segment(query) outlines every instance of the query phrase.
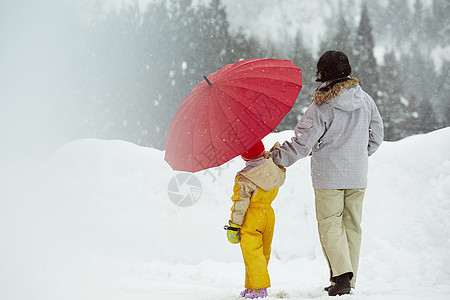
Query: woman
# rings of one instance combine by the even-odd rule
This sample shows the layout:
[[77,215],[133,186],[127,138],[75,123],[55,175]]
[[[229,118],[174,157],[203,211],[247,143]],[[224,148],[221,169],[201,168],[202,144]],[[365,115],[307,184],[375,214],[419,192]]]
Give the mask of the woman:
[[312,153],[311,164],[312,183],[315,191],[316,215],[322,248],[329,267],[331,285],[325,289],[330,296],[348,294],[355,285],[359,259],[361,232],[362,203],[367,183],[368,157],[374,153],[383,141],[383,123],[378,110],[372,98],[364,92],[356,78],[350,78],[351,68],[347,56],[339,51],[327,51],[320,58],[317,64],[317,81],[322,82],[314,94],[314,100],[296,126],[294,137],[273,150],[270,154],[276,164],[287,168],[296,161]]

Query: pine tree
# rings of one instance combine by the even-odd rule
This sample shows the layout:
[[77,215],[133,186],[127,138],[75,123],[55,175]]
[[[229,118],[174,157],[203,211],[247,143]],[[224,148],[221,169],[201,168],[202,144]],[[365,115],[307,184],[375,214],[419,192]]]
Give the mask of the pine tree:
[[378,96],[379,77],[377,68],[378,66],[373,52],[374,50],[374,42],[372,32],[372,27],[370,21],[366,4],[364,2],[362,6],[360,22],[357,31],[354,49],[352,56],[354,60],[352,67],[354,76],[358,78],[363,88],[376,102],[381,113],[383,110],[384,104]]
[[407,115],[407,119],[403,125],[404,131],[406,132],[406,136],[424,133],[424,132],[421,128],[421,124],[422,124],[419,104],[416,96],[414,95],[410,95],[408,99]]
[[119,11],[111,10],[104,19],[96,23],[92,30],[89,53],[91,66],[90,80],[87,85],[88,96],[91,100],[86,115],[87,122],[96,136],[107,138],[118,138],[127,139],[130,133],[135,131],[129,117],[133,115],[133,111],[139,106],[136,102],[136,93],[139,89],[135,87],[138,76],[136,72],[138,65],[135,52],[138,43],[136,34],[140,23],[140,15],[137,3],[133,5],[125,6]]
[[344,52],[349,58],[351,64],[353,60],[352,51],[352,47],[354,43],[352,37],[352,32],[345,19],[344,14],[341,14],[341,15],[338,22],[338,29],[336,34],[334,38],[335,50],[338,50]]
[[[414,11],[413,18],[414,22],[417,22],[418,24],[422,24],[424,20],[424,16],[423,5],[421,0],[415,0],[414,7]],[[423,28],[421,27],[423,26],[419,26],[419,29]]]
[[208,5],[200,7],[197,12],[197,18],[201,21],[198,33],[196,37],[198,42],[198,46],[196,54],[201,60],[204,69],[203,71],[208,74],[216,71],[223,66],[232,62],[228,59],[229,55],[231,39],[229,32],[229,24],[227,18],[226,11],[220,0],[212,0]]
[[448,79],[448,74],[450,74],[450,61],[444,61],[439,73],[436,77],[436,84],[437,82],[434,106],[438,116],[439,122],[440,127],[450,126],[450,103],[449,99],[450,91],[450,83]]
[[341,5],[341,7],[337,24],[335,25],[337,30],[331,39],[331,43],[334,47],[331,49],[344,52],[348,56],[349,60],[351,66],[353,66],[356,61],[354,54],[354,47],[355,43],[354,38],[354,33],[356,32],[356,28],[353,28],[353,25],[349,24],[346,20],[345,6]]
[[140,86],[142,95],[140,103],[141,109],[139,118],[135,121],[141,126],[138,132],[139,136],[137,139],[132,141],[141,145],[149,146],[157,148],[162,148],[164,144],[161,131],[161,127],[164,122],[161,116],[169,111],[171,106],[169,98],[165,91],[171,88],[169,65],[171,67],[173,45],[172,40],[166,37],[170,36],[171,25],[170,13],[165,4],[161,2],[149,3],[146,9],[143,13],[141,25],[138,33],[139,45],[138,43],[140,65],[139,70],[141,83]]
[[385,105],[383,108],[383,121],[385,129],[385,139],[391,141],[400,139],[407,135],[406,131],[403,127],[407,121],[408,116],[407,111],[409,103],[404,96],[403,86],[403,82],[401,78],[401,71],[394,52],[387,52],[384,57],[384,64],[381,68],[381,72],[383,75],[380,79],[380,97]]
[[433,131],[439,128],[441,128],[440,127],[434,105],[433,104],[429,99],[421,99],[423,100],[419,103],[420,119],[420,129],[422,133],[425,133]]
[[[162,149],[165,143],[165,137],[170,123],[167,119],[171,119],[182,100],[172,94],[176,91],[183,91],[183,82],[180,78],[182,71],[182,63],[180,59],[180,48],[186,45],[184,38],[190,34],[180,26],[184,24],[189,24],[190,5],[189,1],[171,1],[166,3],[162,2],[149,3],[143,15],[142,25],[140,30],[141,64],[146,95],[143,99],[142,108],[142,117],[139,121],[142,127],[141,136],[137,143]],[[175,15],[180,22],[173,22]]]
[[445,45],[450,42],[450,21],[449,17],[450,13],[450,1],[434,0],[432,2],[432,7],[431,26],[431,30],[429,34],[433,35],[435,38],[434,42],[438,44]]
[[256,38],[251,36],[249,38],[243,31],[241,27],[236,33],[230,35],[229,55],[232,62],[236,62],[240,60],[251,58],[264,58],[264,50],[259,42]]
[[405,82],[408,83],[407,92],[407,98],[413,98],[417,99],[417,104],[420,122],[420,132],[428,132],[437,128],[439,128],[440,124],[435,109],[438,99],[438,91],[437,80],[435,76],[433,64],[429,58],[427,59],[423,57],[417,48],[413,48],[409,56],[404,55],[402,59],[404,63],[401,71]]
[[295,38],[294,43],[292,48],[288,49],[287,57],[297,66],[302,70],[302,88],[292,109],[279,124],[276,129],[278,131],[289,130],[295,127],[305,110],[310,104],[316,85],[313,81],[315,77],[315,70],[314,65],[315,63],[311,54],[311,50],[305,47],[305,44],[300,31],[298,31]]
[[411,13],[408,5],[403,1],[394,0],[390,0],[387,7],[384,11],[386,12],[385,19],[388,32],[390,32],[392,37],[390,40],[395,46],[399,47],[405,44],[403,42],[406,36],[410,36],[411,26],[413,20],[411,20]]

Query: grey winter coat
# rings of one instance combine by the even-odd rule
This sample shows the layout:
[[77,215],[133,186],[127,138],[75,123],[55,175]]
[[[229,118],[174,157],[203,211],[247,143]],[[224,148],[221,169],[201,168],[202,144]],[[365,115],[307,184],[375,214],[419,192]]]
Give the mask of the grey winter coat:
[[[313,187],[319,189],[342,189],[367,188],[368,157],[374,153],[383,141],[383,123],[379,112],[372,98],[362,90],[356,77],[343,82],[339,82],[326,92],[317,91],[314,96],[314,100],[298,123],[295,129],[295,137],[276,148],[270,154],[276,164],[285,167],[289,166],[299,159],[308,156],[312,151],[311,166],[311,172]],[[327,86],[331,82],[326,82],[320,88]]]

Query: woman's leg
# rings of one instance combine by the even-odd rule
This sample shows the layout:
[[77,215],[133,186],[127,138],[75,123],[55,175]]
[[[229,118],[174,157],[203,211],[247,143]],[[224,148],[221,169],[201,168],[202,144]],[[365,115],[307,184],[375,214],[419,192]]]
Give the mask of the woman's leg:
[[345,189],[344,202],[343,219],[347,240],[353,272],[353,277],[351,280],[351,287],[355,288],[356,277],[358,268],[361,242],[361,237],[362,231],[360,226],[362,217],[362,204],[365,192],[365,189],[350,189],[346,190]]
[[330,268],[330,279],[346,273],[353,273],[346,233],[343,222],[344,200],[344,190],[315,189],[316,215],[318,226],[319,236],[323,251]]

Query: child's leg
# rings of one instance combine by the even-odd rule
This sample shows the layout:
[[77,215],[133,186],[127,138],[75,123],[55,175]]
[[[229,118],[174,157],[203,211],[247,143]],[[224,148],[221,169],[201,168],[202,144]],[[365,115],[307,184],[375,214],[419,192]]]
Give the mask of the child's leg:
[[268,208],[267,210],[266,208],[266,227],[263,234],[263,250],[264,254],[267,264],[269,263],[271,252],[271,246],[273,238],[275,220],[275,216],[274,212],[272,208]]
[[251,284],[249,275],[248,270],[247,264],[244,258],[245,268],[245,283],[244,287],[247,289],[252,290],[252,286]]
[[268,249],[269,253],[264,249],[263,240],[263,234],[266,222],[264,214],[258,209],[249,209],[247,212],[244,223],[240,229],[241,240],[240,244],[246,269],[246,278],[245,287],[252,290],[256,290],[262,288],[270,287],[270,280],[267,268],[268,259],[270,256],[270,248]]

